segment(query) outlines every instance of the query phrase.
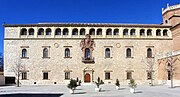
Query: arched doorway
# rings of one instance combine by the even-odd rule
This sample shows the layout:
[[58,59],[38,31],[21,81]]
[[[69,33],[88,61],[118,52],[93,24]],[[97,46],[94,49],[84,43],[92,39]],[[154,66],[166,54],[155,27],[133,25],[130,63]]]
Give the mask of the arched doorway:
[[88,83],[91,82],[90,74],[88,73],[85,74],[84,82]]

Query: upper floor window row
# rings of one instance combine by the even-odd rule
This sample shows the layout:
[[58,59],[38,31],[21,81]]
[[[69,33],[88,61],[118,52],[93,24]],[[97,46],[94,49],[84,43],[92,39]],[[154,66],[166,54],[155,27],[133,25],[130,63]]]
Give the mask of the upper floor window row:
[[23,35],[28,35],[26,34],[30,35],[34,35],[34,29],[32,28],[28,29],[28,30],[24,28],[22,29],[21,30],[20,34]]
[[[137,35],[144,36],[150,36],[154,35],[152,33],[152,29],[146,29],[148,30],[142,29],[139,30],[139,34],[137,33],[137,29],[128,29],[126,28],[122,30],[123,33],[121,34],[125,35],[129,35],[133,36]],[[54,31],[55,35],[69,35],[69,31],[70,32],[68,28],[64,28],[62,29],[60,28],[56,28]],[[37,34],[40,35],[51,35],[52,33],[52,29],[50,28],[43,29],[45,28],[40,28],[37,30]],[[25,29],[27,28],[22,28],[20,32],[20,35],[34,35],[35,31],[33,28]],[[86,30],[85,28],[77,29],[78,28],[73,28],[72,31],[72,35],[84,35],[86,34]],[[105,30],[106,35],[120,35],[120,33],[119,29],[116,28],[114,29],[109,28]],[[93,28],[89,29],[88,33],[91,35],[102,35],[103,30],[100,28],[96,29]],[[168,36],[168,30],[166,29],[160,30],[162,29],[158,29],[155,31],[155,35],[158,36]]]

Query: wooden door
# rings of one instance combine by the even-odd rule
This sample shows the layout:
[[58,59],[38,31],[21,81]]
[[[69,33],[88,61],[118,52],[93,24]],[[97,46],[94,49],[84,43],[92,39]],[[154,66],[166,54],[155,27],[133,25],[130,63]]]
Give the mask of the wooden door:
[[92,80],[90,78],[90,74],[88,73],[85,74],[85,80],[83,81],[88,83]]

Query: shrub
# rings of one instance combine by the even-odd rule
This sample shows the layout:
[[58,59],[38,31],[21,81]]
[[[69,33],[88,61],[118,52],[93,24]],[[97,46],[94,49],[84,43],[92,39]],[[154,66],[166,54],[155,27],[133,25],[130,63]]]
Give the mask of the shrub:
[[77,87],[77,83],[76,80],[71,79],[69,85],[68,83],[67,87],[73,90]]
[[95,82],[97,87],[98,89],[100,85],[104,84],[104,83],[100,78],[99,76],[97,82]]
[[138,87],[137,86],[137,84],[136,84],[134,79],[130,79],[129,87],[134,88]]
[[117,78],[116,81],[115,85],[117,86],[120,86],[119,80]]

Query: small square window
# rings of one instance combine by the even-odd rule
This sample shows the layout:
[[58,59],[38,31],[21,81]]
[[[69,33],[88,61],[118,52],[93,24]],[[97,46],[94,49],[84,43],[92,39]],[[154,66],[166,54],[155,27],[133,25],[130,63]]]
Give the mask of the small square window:
[[44,72],[43,75],[43,79],[46,79],[47,81],[48,77],[48,72]]
[[27,78],[27,72],[22,72],[22,80],[28,79]]
[[132,72],[127,72],[127,79],[132,79]]
[[70,72],[65,72],[65,79],[70,79]]
[[105,72],[105,79],[110,79],[110,72]]

